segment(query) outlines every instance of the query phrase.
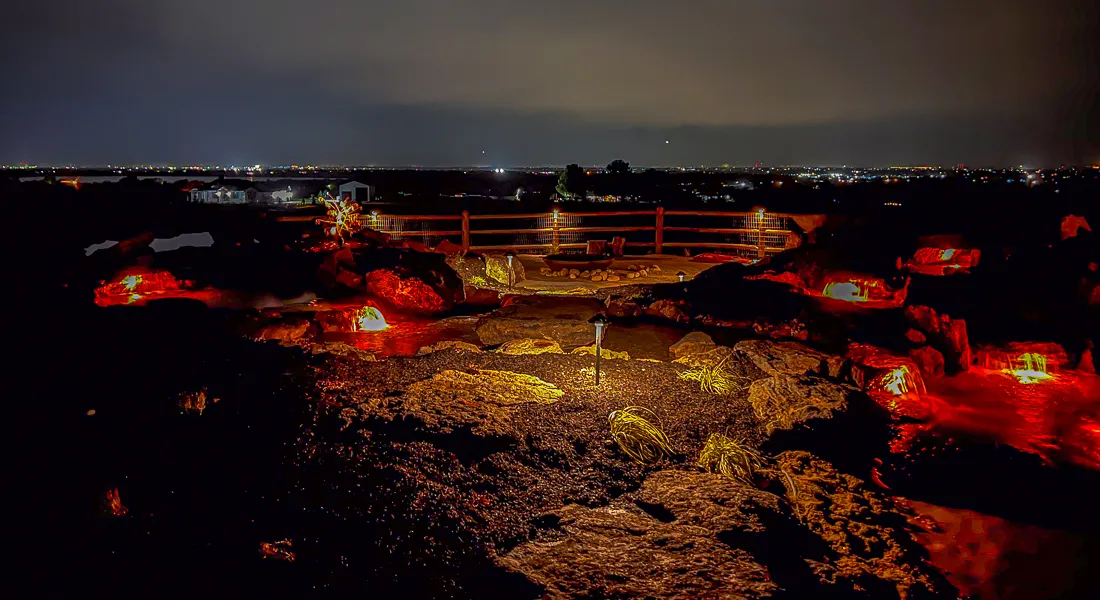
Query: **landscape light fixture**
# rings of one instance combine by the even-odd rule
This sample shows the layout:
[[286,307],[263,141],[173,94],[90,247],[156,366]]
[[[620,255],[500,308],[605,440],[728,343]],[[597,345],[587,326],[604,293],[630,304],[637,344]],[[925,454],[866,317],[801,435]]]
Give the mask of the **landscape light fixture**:
[[598,386],[600,382],[601,357],[602,351],[602,338],[604,334],[604,328],[610,324],[603,313],[598,313],[589,320],[590,323],[594,324],[595,328],[595,384]]
[[506,252],[505,257],[507,261],[508,269],[508,283],[509,287],[514,287],[514,275],[513,262],[515,255],[513,251],[510,250]]
[[682,282],[685,280],[686,274],[684,271],[680,271],[676,274],[680,282]]

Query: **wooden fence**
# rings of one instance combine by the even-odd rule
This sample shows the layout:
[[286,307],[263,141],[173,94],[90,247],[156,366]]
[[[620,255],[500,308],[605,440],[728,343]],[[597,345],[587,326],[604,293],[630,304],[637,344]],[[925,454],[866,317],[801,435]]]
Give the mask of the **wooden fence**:
[[[544,213],[503,214],[470,214],[467,210],[458,215],[391,215],[373,211],[360,217],[366,227],[395,237],[412,238],[460,238],[464,250],[500,250],[507,249],[557,252],[567,249],[584,249],[588,238],[607,239],[616,235],[637,232],[652,232],[652,241],[627,240],[625,247],[650,248],[657,254],[671,248],[690,248],[732,250],[760,258],[790,248],[791,215],[760,210],[745,212],[718,212],[667,210],[660,206],[653,210],[582,212],[555,211]],[[638,220],[649,216],[651,221],[641,225],[608,224],[599,226],[581,225],[581,219]],[[540,238],[534,243],[477,243],[490,236],[535,237]],[[691,237],[684,234],[710,234],[724,237],[726,241],[703,241],[666,240],[667,233],[676,233],[678,237]],[[494,226],[500,221],[537,220],[535,226],[520,227]],[[677,220],[705,220],[715,226],[677,225]],[[280,217],[284,221],[310,220],[316,217]],[[722,220],[734,226],[724,228]]]

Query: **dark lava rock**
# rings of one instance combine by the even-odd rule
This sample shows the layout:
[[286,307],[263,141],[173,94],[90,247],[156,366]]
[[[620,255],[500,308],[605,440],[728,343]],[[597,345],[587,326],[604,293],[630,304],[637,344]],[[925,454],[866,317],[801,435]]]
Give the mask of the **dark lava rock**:
[[937,314],[936,310],[927,306],[905,306],[905,317],[927,337],[931,345],[943,354],[948,373],[953,374],[969,371],[971,363],[971,357],[966,322],[960,319],[953,319],[945,314]]
[[923,376],[928,377],[934,377],[943,376],[945,372],[945,363],[943,355],[935,349],[929,346],[923,346],[909,351],[909,357],[915,362]]
[[505,305],[479,320],[475,330],[482,343],[488,345],[498,345],[513,339],[545,339],[557,342],[563,346],[574,346],[585,345],[594,341],[594,327],[587,321],[604,308],[603,304],[593,299],[540,296],[510,297]]

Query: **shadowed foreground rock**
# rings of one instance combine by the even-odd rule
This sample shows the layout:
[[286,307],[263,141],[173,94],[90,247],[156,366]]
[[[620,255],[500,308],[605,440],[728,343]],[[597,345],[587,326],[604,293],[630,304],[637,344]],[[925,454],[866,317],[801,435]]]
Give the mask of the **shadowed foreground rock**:
[[523,544],[498,561],[545,587],[550,598],[638,598],[658,596],[672,598],[736,598],[769,596],[780,590],[750,552],[733,547],[719,539],[722,531],[764,532],[758,513],[778,513],[778,498],[765,492],[733,485],[718,475],[664,470],[648,477],[639,493],[640,505],[657,507],[651,514],[625,501],[597,509],[570,505],[552,513],[563,533],[550,540]]
[[952,587],[943,578],[930,569],[922,568],[919,547],[907,531],[904,516],[909,510],[896,505],[888,497],[866,488],[862,481],[850,475],[839,473],[832,465],[805,452],[785,452],[775,457],[775,465],[785,475],[779,479],[787,486],[787,499],[801,522],[828,543],[838,558],[830,564],[811,562],[814,571],[823,579],[843,578],[855,582],[877,597],[890,593],[890,586],[902,597],[928,597],[947,593]]

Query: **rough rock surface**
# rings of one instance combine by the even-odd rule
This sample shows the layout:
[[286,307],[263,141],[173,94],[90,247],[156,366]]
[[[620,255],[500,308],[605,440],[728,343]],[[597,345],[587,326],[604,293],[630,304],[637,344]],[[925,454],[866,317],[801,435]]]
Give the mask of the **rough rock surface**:
[[474,352],[481,352],[480,348],[472,343],[453,340],[443,340],[432,345],[421,347],[416,354],[418,356],[425,356],[443,350],[451,349],[459,351]]
[[[600,357],[604,359],[629,360],[631,358],[628,352],[622,351],[615,351],[601,347]],[[570,353],[575,355],[580,354],[595,356],[595,344],[574,348]]]
[[609,316],[618,318],[631,317],[637,317],[643,315],[643,309],[637,302],[628,299],[614,298],[609,298],[607,302],[607,311]]
[[777,375],[755,381],[749,387],[749,401],[769,436],[778,429],[791,429],[796,425],[815,419],[828,419],[833,417],[835,413],[845,411],[848,407],[848,398],[849,390],[843,386],[818,378],[799,378],[787,375]]
[[298,322],[280,323],[266,326],[257,333],[254,338],[258,341],[276,340],[283,342],[291,342],[296,341],[306,336],[310,328],[310,321],[300,321]]
[[763,371],[771,375],[783,375],[800,376],[811,374],[837,378],[842,376],[846,360],[839,356],[822,353],[796,342],[779,342],[764,340],[747,340],[736,343],[734,350],[745,355]]
[[640,598],[660,596],[675,598],[737,598],[770,596],[780,589],[751,553],[726,543],[719,535],[726,531],[757,533],[765,531],[758,514],[762,512],[778,513],[778,498],[771,494],[730,484],[726,479],[713,474],[663,470],[648,477],[639,492],[639,505],[657,507],[648,512],[625,503],[593,509],[571,504],[552,513],[563,533],[550,540],[525,543],[497,561],[545,587],[549,598]]
[[563,354],[564,352],[559,344],[554,341],[542,339],[514,339],[506,342],[497,349],[497,352],[509,355],[528,355],[551,354]]
[[549,404],[561,399],[563,392],[553,385],[533,376],[505,371],[481,370],[473,374],[451,370],[445,370],[428,379],[413,383],[400,395],[368,400],[360,409],[382,418],[395,419],[412,419],[431,431],[450,434],[459,429],[467,429],[479,436],[515,437],[515,431],[511,424],[512,410],[515,406],[528,403]]
[[[717,346],[710,350],[705,352],[687,354],[673,360],[674,363],[686,365],[690,367],[713,367],[721,363],[727,364],[735,357],[733,349],[725,346]],[[761,374],[757,368],[757,375]]]
[[665,318],[680,323],[686,323],[690,322],[690,316],[686,313],[684,309],[686,305],[683,301],[678,301],[663,299],[655,301],[643,310],[646,315]]
[[534,296],[511,297],[506,304],[478,321],[475,331],[482,343],[488,345],[498,345],[513,339],[543,339],[555,341],[563,346],[575,346],[584,345],[594,340],[594,327],[587,321],[604,308],[603,304],[593,299],[553,297],[533,295]]
[[716,344],[710,336],[701,332],[691,332],[686,335],[676,343],[669,347],[669,353],[675,360],[686,356],[705,353],[716,348]]
[[334,341],[318,343],[312,344],[310,348],[311,354],[331,354],[368,361],[375,361],[376,357],[373,353],[366,351],[344,342]]

